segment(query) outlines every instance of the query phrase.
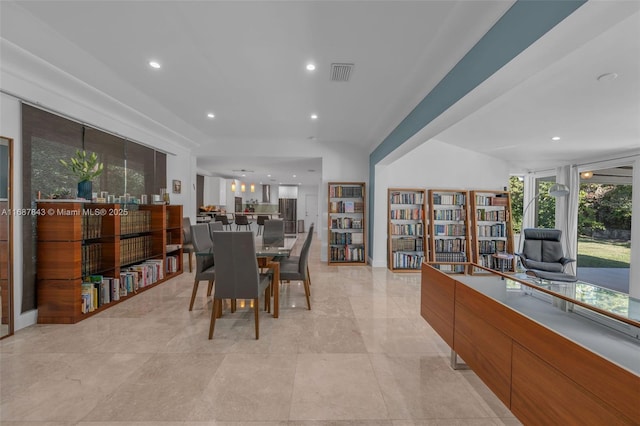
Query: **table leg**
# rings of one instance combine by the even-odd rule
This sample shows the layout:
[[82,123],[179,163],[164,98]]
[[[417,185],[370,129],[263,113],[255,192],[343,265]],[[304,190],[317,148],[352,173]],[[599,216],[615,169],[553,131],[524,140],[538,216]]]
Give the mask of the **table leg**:
[[280,263],[276,261],[271,261],[266,265],[273,270],[273,279],[272,283],[273,289],[274,303],[273,314],[274,318],[278,318],[279,314],[279,287],[280,289],[279,283],[280,279],[279,274],[279,269]]

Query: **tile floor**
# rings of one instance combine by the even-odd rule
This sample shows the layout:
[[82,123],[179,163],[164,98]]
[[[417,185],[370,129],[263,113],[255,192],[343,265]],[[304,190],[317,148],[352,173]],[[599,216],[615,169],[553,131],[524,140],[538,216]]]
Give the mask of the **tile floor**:
[[0,341],[0,423],[4,426],[29,425],[71,426],[173,425],[294,425],[305,426],[336,425],[408,426],[423,425],[515,425],[520,423],[471,371],[453,371],[449,366],[449,349],[419,315],[420,274],[393,274],[384,268],[358,267],[330,267],[319,261],[320,245],[315,239],[310,256],[312,311],[306,310],[303,287],[297,283],[282,285],[280,319],[262,311],[260,315],[261,340],[255,341],[252,311],[240,308],[234,315],[227,311],[217,322],[213,341],[207,339],[211,305],[206,296],[206,283],[202,282],[194,311],[188,311],[193,276],[189,272],[75,325],[36,325],[16,332],[14,336]]

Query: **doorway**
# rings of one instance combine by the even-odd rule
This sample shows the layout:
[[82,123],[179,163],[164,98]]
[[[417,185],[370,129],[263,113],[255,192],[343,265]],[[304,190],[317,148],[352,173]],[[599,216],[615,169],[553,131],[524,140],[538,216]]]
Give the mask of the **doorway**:
[[304,216],[305,223],[305,228],[309,228],[312,223],[316,224],[315,227],[316,231],[318,228],[317,222],[318,216],[318,194],[305,194],[305,218]]

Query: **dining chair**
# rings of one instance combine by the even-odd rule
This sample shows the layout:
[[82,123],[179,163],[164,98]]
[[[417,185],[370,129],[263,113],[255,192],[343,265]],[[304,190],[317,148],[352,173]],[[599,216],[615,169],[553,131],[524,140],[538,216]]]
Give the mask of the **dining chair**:
[[287,281],[303,281],[307,305],[308,309],[311,310],[310,301],[310,278],[308,268],[308,258],[311,242],[313,224],[310,228],[310,232],[303,245],[300,254],[296,259],[291,257],[288,261],[285,259],[280,262],[280,282]]
[[213,240],[213,232],[220,231],[224,231],[224,225],[219,221],[213,221],[208,223],[210,235]]
[[191,231],[191,225],[189,217],[183,217],[182,223],[183,239],[183,253],[187,253],[188,257],[189,272],[192,272],[192,260],[194,251],[194,247],[192,242]]
[[222,223],[224,227],[229,227],[229,230],[232,230],[231,225],[231,224],[228,217],[225,215],[216,215],[214,220]]
[[263,245],[275,245],[277,244],[282,245],[284,242],[284,221],[281,219],[270,219],[264,221],[263,238]]
[[239,231],[241,226],[244,226],[246,230],[251,230],[251,224],[254,222],[249,221],[246,215],[235,215],[235,218],[236,230]]
[[259,298],[262,293],[265,299],[265,308],[270,305],[270,274],[259,274],[253,231],[240,231],[238,232],[214,232],[213,237],[213,245],[214,256],[217,260],[216,275],[216,282],[213,299],[214,299],[209,332],[209,339],[212,339],[214,331],[216,318],[222,311],[222,300],[231,299],[232,303],[237,299],[251,299],[254,303],[255,333],[256,339],[259,339]]
[[[302,247],[301,252],[306,248],[307,246],[309,251],[312,240],[314,231],[314,223],[311,223],[309,230]],[[280,260],[281,266],[286,265],[290,265],[297,266],[300,261],[300,256],[290,256]],[[307,262],[307,267],[306,271],[307,275],[307,281],[310,287],[311,283],[310,274],[308,266],[308,260]]]
[[265,221],[268,220],[269,220],[269,216],[265,215],[258,215],[256,221],[258,227],[257,234],[257,235],[261,235],[264,225]]
[[[191,226],[191,232],[193,240],[193,244],[196,254],[196,270],[189,308],[189,312],[192,310],[200,281],[208,281],[208,287],[207,296],[211,295],[214,281],[216,277],[215,271],[213,250],[213,244],[208,224],[204,223]],[[211,254],[206,253],[211,252]]]

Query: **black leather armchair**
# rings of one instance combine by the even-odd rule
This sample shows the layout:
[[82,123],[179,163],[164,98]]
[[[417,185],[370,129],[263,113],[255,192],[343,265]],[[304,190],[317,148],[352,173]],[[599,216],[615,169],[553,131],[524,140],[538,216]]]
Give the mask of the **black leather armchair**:
[[547,280],[572,282],[577,280],[576,276],[564,272],[566,265],[576,260],[564,257],[561,241],[562,231],[555,229],[530,228],[524,230],[524,243],[522,253],[517,253],[528,275]]

